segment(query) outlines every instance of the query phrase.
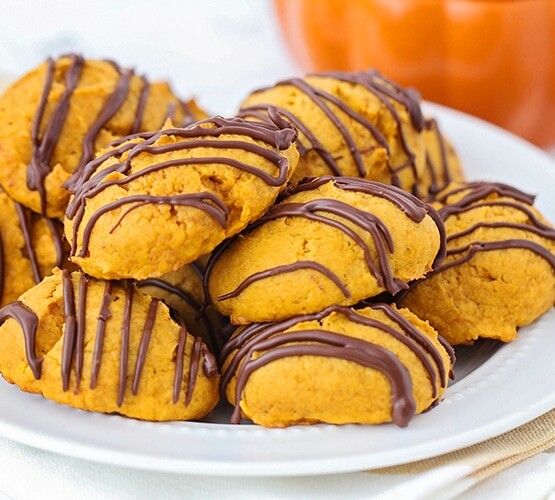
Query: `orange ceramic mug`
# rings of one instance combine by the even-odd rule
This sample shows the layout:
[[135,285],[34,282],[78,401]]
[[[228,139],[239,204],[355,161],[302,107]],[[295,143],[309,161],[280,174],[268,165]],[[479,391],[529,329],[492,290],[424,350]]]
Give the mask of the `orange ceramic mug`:
[[351,70],[376,67],[385,75],[401,84],[417,88],[426,99],[444,104],[484,118],[512,131],[542,146],[555,145],[555,0],[275,0],[278,16],[289,48],[306,71],[338,69]]

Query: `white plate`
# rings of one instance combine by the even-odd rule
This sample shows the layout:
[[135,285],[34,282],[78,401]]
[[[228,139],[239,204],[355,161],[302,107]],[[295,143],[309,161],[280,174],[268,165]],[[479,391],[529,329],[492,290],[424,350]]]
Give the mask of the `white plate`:
[[[28,445],[95,461],[147,469],[213,475],[262,476],[302,475],[341,472],[399,464],[448,452],[492,437],[524,423],[555,407],[555,364],[552,359],[555,352],[555,313],[553,309],[534,324],[521,330],[519,339],[508,345],[499,346],[493,342],[484,342],[472,348],[460,348],[456,382],[448,388],[443,402],[431,412],[415,417],[405,430],[392,425],[368,426],[338,426],[322,425],[281,429],[266,429],[251,425],[234,426],[221,423],[147,423],[111,415],[88,413],[55,404],[39,396],[22,393],[2,380],[0,384],[0,434]],[[426,112],[437,118],[443,130],[452,140],[461,156],[469,178],[503,181],[538,195],[537,204],[550,221],[555,221],[555,163],[547,154],[510,134],[474,118],[439,106],[427,105]],[[212,417],[216,422],[224,416],[225,411]]]

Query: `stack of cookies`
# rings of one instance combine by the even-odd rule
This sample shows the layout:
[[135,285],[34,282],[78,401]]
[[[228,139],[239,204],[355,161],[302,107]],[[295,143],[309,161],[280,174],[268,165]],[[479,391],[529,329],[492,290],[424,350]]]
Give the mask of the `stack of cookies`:
[[[316,74],[287,80],[249,95],[234,118],[210,117],[192,101],[180,101],[165,83],[151,83],[111,61],[92,61],[71,54],[45,63],[12,85],[0,100],[0,199],[6,215],[0,223],[1,251],[0,373],[19,388],[77,408],[152,420],[200,420],[216,406],[221,392],[234,407],[231,422],[246,418],[268,427],[318,423],[408,423],[413,416],[436,405],[446,388],[455,361],[452,346],[486,336],[511,341],[518,327],[535,320],[555,303],[555,232],[532,206],[533,198],[508,185],[464,182],[459,159],[433,119],[422,116],[417,92],[403,89],[377,72]],[[536,294],[515,294],[524,279],[534,283]]]

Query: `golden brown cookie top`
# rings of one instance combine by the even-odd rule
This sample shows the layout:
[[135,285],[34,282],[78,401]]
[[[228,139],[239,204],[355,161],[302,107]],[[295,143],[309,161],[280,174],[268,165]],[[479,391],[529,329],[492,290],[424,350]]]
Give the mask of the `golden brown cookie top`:
[[419,96],[414,90],[402,88],[375,71],[357,73],[335,72],[308,75],[304,78],[294,78],[278,82],[275,86],[255,91],[243,103],[239,115],[249,119],[264,120],[269,106],[276,106],[280,111],[299,131],[299,148],[301,159],[293,180],[294,184],[306,176],[317,176],[329,174],[359,177],[395,185],[416,193],[417,183],[424,171],[425,166],[423,130],[424,120],[419,107]]
[[453,183],[444,190],[436,195],[436,202],[441,206],[439,213],[445,224],[447,236],[447,260],[436,271],[466,262],[477,252],[500,250],[512,248],[525,248],[539,255],[552,264],[555,270],[555,231],[543,218],[533,205],[534,197],[510,185],[490,182],[472,182],[470,183]]
[[[316,357],[346,360],[383,373],[390,385],[391,411],[390,419],[400,426],[406,426],[416,411],[415,394],[428,393],[427,407],[440,397],[446,387],[454,359],[454,353],[448,344],[427,324],[423,322],[407,310],[384,304],[375,304],[369,307],[358,310],[340,306],[331,306],[317,313],[302,315],[273,323],[255,323],[236,329],[222,350],[220,359],[223,365],[222,386],[225,391],[233,380],[231,399],[236,407],[231,421],[238,423],[240,418],[240,408],[243,391],[253,375],[264,367],[281,359],[295,357],[305,366],[301,359]],[[424,374],[423,380],[416,380],[414,368],[414,362],[422,365]],[[431,388],[425,391],[412,387],[421,383]],[[284,373],[283,378],[295,377],[294,368],[290,368],[292,373]],[[326,365],[315,363],[314,367],[319,367],[324,373]],[[372,392],[372,388],[365,387],[359,390]],[[358,382],[344,380],[344,384],[353,384]]]
[[237,233],[265,212],[284,188],[296,165],[298,156],[294,142],[297,133],[276,114],[274,123],[253,123],[238,119],[211,118],[184,128],[170,128],[155,132],[139,134],[129,140],[118,142],[87,165],[66,212],[65,233],[72,246],[72,260],[90,274],[105,279],[157,277],[177,269],[211,251],[224,239]]
[[172,92],[167,83],[151,83],[143,76],[139,76],[132,70],[122,68],[113,61],[88,60],[78,55],[68,55],[55,60],[49,59],[14,83],[4,94],[0,100],[0,182],[12,197],[37,212],[62,219],[69,195],[65,188],[73,185],[84,165],[94,157],[94,153],[114,140],[131,133],[159,128],[168,116],[180,123],[204,117],[195,106],[182,103]]
[[0,319],[4,351],[0,356],[0,371],[7,380],[17,383],[21,389],[41,393],[54,400],[92,411],[115,412],[139,418],[159,420],[197,418],[205,414],[214,406],[217,399],[218,374],[215,359],[200,338],[196,339],[189,335],[184,324],[173,321],[166,306],[157,299],[153,299],[139,292],[132,283],[101,282],[79,272],[58,271],[21,296],[20,300],[0,308]]
[[407,287],[407,282],[422,276],[444,258],[443,224],[435,210],[412,195],[396,187],[357,178],[324,176],[302,182],[238,238],[223,244],[213,255],[207,271],[207,280],[212,301],[217,309],[236,323],[244,324],[253,321],[271,321],[302,313],[313,312],[333,304],[351,305],[385,291],[394,294]]

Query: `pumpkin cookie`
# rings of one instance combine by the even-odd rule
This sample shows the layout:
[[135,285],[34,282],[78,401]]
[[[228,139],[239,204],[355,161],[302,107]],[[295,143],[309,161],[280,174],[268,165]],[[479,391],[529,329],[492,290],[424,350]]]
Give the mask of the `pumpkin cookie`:
[[65,233],[72,245],[71,260],[89,274],[106,279],[157,277],[180,268],[214,249],[221,241],[237,233],[266,212],[284,188],[297,163],[298,155],[294,142],[297,133],[287,123],[275,115],[275,124],[255,123],[237,119],[212,118],[181,129],[173,128],[141,135],[137,138],[116,143],[87,166],[66,212]]
[[375,296],[385,291],[394,294],[408,287],[407,282],[422,277],[442,260],[444,249],[443,224],[433,208],[399,188],[356,178],[323,176],[300,184],[243,234],[224,245],[213,254],[207,273],[209,294],[215,307],[235,324],[245,324],[256,321],[273,321],[301,314],[316,312],[330,305],[352,305],[363,299]]
[[445,390],[454,359],[451,349],[426,322],[422,321],[409,311],[381,303],[359,310],[338,306],[332,306],[318,313],[298,316],[276,323],[257,323],[238,328],[223,349],[222,385],[228,399],[236,407],[231,421],[238,423],[242,415],[258,424],[269,427],[282,427],[298,424],[330,423],[337,424],[357,423],[374,424],[394,421],[400,427],[406,426],[415,413],[420,413],[435,405]]
[[447,255],[443,263],[424,280],[414,284],[400,302],[420,317],[429,321],[434,328],[452,344],[468,344],[479,338],[492,338],[508,342],[516,338],[518,327],[529,324],[552,307],[555,301],[555,230],[546,222],[532,205],[535,198],[507,185],[495,183],[470,183],[452,186],[437,196],[437,203],[445,205],[438,211],[445,222],[447,237]]
[[12,199],[0,188],[0,306],[15,300],[22,294],[52,272],[53,267],[62,266],[67,256],[67,249],[62,242],[62,226],[59,221],[45,218],[33,212]]
[[195,339],[187,333],[185,326],[172,320],[164,304],[141,293],[131,283],[121,284],[95,280],[82,273],[56,270],[54,274],[21,296],[19,300],[0,309],[2,348],[0,352],[0,371],[6,380],[17,385],[24,391],[39,393],[51,400],[85,410],[119,414],[145,420],[185,420],[202,418],[217,404],[219,380],[215,360],[201,339]]
[[419,106],[419,96],[414,90],[401,88],[375,71],[355,73],[326,73],[309,75],[304,78],[295,78],[279,82],[274,86],[253,92],[242,105],[239,115],[247,119],[266,120],[269,106],[275,106],[299,131],[298,145],[301,158],[291,183],[296,184],[305,176],[338,175],[359,177],[394,185],[418,195],[421,188],[427,194],[429,177],[426,167],[424,132],[425,122]]
[[14,83],[0,99],[0,183],[14,199],[35,211],[53,217],[62,218],[69,196],[67,189],[72,187],[87,162],[94,158],[94,153],[114,140],[132,133],[160,128],[168,116],[178,123],[195,120],[207,116],[193,103],[182,103],[172,92],[167,83],[149,83],[145,77],[136,75],[134,71],[122,68],[112,61],[87,60],[78,55],[68,55],[55,60],[49,59]]

